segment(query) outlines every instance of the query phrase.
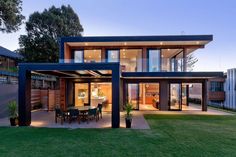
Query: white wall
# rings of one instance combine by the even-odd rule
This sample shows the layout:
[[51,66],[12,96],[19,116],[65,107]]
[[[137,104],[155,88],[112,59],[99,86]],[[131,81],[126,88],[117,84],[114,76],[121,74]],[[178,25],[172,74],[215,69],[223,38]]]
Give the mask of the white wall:
[[236,68],[232,69],[228,69],[227,72],[227,78],[225,82],[224,89],[225,87],[225,96],[224,107],[230,109],[236,110]]

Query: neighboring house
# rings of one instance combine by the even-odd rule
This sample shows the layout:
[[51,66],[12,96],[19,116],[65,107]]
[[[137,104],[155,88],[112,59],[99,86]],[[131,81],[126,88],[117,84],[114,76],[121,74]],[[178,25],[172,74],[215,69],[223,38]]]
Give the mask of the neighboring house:
[[151,109],[164,111],[171,110],[181,110],[188,102],[189,84],[196,83],[201,84],[201,100],[202,111],[207,111],[207,83],[208,79],[216,77],[223,77],[223,72],[187,72],[187,60],[186,56],[198,49],[202,49],[207,44],[213,40],[213,35],[181,35],[179,36],[128,36],[82,37],[65,37],[61,38],[60,47],[59,63],[23,63],[19,64],[19,120],[19,126],[25,126],[30,125],[31,121],[30,92],[31,94],[31,72],[46,74],[57,76],[60,80],[59,88],[60,92],[60,104],[56,104],[66,111],[68,105],[82,106],[87,103],[91,106],[95,106],[99,103],[103,103],[106,108],[111,111],[112,117],[111,123],[113,128],[120,127],[120,110],[122,110],[127,102],[131,102],[135,110],[146,110]]
[[0,70],[4,70],[13,71],[16,69],[17,65],[18,62],[22,59],[24,58],[19,54],[15,52],[9,50],[1,46],[0,47]]
[[208,80],[208,104],[212,106],[216,106],[221,105],[224,103],[225,99],[225,94],[224,87],[225,77],[220,77],[222,78],[212,78]]
[[0,47],[0,83],[14,83],[16,84],[18,79],[16,78],[18,77],[17,72],[18,71],[17,66],[18,63],[23,57],[19,54],[15,52],[9,50],[1,46]]
[[[207,92],[208,98],[208,105],[213,106],[222,106],[225,100],[225,94],[224,87],[225,77],[219,77],[217,78],[209,78],[208,81],[207,85],[208,87],[208,94]],[[202,89],[201,84],[191,84],[190,88],[189,89],[189,93],[190,101],[197,103],[200,103],[201,101],[201,97]]]
[[[0,118],[8,116],[7,104],[12,100],[18,100],[18,63],[22,61],[23,57],[19,54],[0,46]],[[32,79],[31,81],[32,89],[36,90],[36,89],[44,91],[47,89],[55,89],[56,83],[57,81],[55,77],[44,75],[33,74],[31,78]],[[31,99],[32,109],[36,105],[40,103],[45,104],[44,102],[48,102],[44,100],[48,98],[48,96],[44,94],[43,96],[39,95],[33,95],[32,93],[32,101]]]

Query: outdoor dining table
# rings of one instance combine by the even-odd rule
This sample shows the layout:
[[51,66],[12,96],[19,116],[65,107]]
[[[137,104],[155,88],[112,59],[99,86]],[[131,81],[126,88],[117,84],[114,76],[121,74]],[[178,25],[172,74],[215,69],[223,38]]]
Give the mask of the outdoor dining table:
[[70,109],[78,109],[79,111],[82,115],[82,120],[85,121],[86,119],[86,113],[87,113],[89,109],[93,109],[97,107],[91,106],[71,106],[73,107],[68,107],[68,111]]

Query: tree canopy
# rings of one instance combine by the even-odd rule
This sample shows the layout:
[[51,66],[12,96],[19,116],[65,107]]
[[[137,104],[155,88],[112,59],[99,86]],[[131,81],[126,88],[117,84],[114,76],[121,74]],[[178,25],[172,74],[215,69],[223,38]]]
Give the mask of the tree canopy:
[[3,32],[9,33],[16,32],[18,29],[19,31],[20,26],[22,23],[25,17],[21,14],[22,8],[22,1],[20,0],[0,0],[0,31]]
[[26,29],[27,35],[21,35],[19,39],[20,48],[19,51],[24,57],[26,62],[58,62],[59,48],[59,41],[60,37],[67,36],[80,36],[83,31],[83,28],[81,24],[78,16],[70,6],[66,6],[62,5],[59,9],[54,6],[50,7],[49,9],[45,9],[42,13],[38,12],[35,12],[29,16],[29,20],[26,23]]

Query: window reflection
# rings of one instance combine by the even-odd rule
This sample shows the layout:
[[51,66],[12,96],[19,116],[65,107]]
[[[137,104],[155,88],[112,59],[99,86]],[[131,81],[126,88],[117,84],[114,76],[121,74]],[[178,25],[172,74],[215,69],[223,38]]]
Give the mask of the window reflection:
[[148,49],[149,57],[149,72],[156,72],[160,71],[160,50],[158,49],[150,49],[149,51]]
[[83,50],[77,50],[75,51],[74,52],[74,62],[77,63],[82,63],[83,61]]
[[119,50],[107,50],[107,52],[108,62],[119,62]]

